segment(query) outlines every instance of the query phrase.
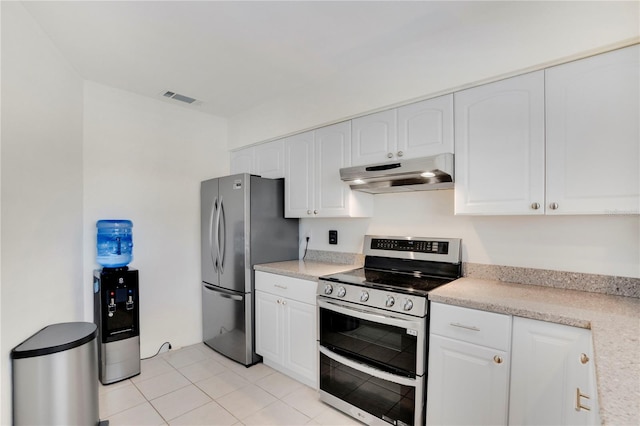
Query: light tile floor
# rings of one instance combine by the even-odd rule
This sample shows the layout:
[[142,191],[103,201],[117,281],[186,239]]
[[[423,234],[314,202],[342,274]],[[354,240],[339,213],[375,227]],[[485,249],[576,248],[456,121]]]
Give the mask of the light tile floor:
[[109,420],[110,426],[177,425],[361,425],[357,421],[319,401],[316,391],[261,363],[247,368],[220,355],[203,344],[198,344],[176,350],[172,350],[142,362],[140,375],[108,386],[100,385],[99,396],[101,420]]

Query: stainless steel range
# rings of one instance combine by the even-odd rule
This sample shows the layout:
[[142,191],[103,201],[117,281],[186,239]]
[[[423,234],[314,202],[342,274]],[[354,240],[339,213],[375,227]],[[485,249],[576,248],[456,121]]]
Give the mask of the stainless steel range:
[[430,290],[459,278],[461,274],[461,239],[373,236],[365,236],[364,246],[365,262],[364,268],[321,277],[318,284],[319,338],[320,363],[319,370],[320,396],[322,400],[367,424],[424,425],[425,412],[429,317],[429,304],[427,296]]

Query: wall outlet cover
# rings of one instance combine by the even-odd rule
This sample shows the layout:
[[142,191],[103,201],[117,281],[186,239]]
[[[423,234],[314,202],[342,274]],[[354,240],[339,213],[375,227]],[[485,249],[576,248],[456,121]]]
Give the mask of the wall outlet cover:
[[334,245],[338,244],[338,234],[337,230],[329,230],[329,244],[333,244]]

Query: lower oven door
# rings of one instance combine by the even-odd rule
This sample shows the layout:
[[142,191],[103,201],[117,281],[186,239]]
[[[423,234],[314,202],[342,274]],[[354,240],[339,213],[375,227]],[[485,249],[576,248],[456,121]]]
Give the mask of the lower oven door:
[[397,376],[371,367],[336,354],[324,347],[320,346],[320,399],[325,402],[347,413],[366,424],[373,425],[423,425],[424,419],[425,388],[423,375],[412,378]]

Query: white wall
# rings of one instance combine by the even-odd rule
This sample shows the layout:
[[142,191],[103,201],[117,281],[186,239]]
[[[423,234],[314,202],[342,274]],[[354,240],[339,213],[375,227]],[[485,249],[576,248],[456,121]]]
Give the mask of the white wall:
[[226,145],[226,121],[211,116],[87,81],[85,85],[84,124],[84,283],[84,318],[92,319],[93,296],[91,289],[92,270],[99,266],[95,263],[96,220],[128,218],[133,221],[133,260],[130,266],[139,270],[140,284],[141,356],[154,355],[164,341],[170,341],[174,348],[198,342],[202,337],[201,317],[199,184],[201,180],[228,174],[229,160]]
[[552,1],[548,2],[505,2],[483,16],[458,16],[463,25],[432,35],[428,28],[417,25],[407,30],[413,31],[416,41],[353,69],[345,70],[324,81],[318,81],[240,114],[229,121],[229,148],[235,148],[297,132],[410,100],[448,91],[475,83],[533,68],[563,59],[601,51],[610,46],[638,39],[640,30],[640,2],[574,2]]
[[[463,238],[463,261],[468,262],[633,277],[640,277],[640,216],[605,216],[549,216],[535,217],[515,216],[483,217],[471,216],[454,216],[453,190],[434,191],[375,195],[374,200],[374,219],[302,219],[300,227],[303,236],[311,232],[310,249],[361,253],[364,234]],[[338,229],[338,246],[328,244],[328,233],[329,229]]]
[[82,275],[82,172],[82,80],[66,62],[18,2],[2,2],[2,112],[2,144],[1,167],[2,229],[1,322],[2,424],[11,424],[11,381],[9,353],[12,348],[45,326],[53,323],[82,320],[81,294],[85,284]]

